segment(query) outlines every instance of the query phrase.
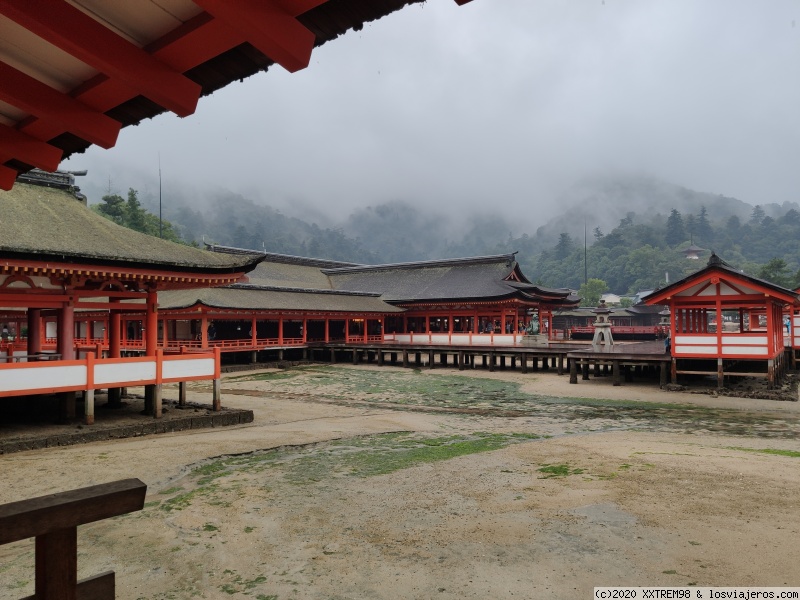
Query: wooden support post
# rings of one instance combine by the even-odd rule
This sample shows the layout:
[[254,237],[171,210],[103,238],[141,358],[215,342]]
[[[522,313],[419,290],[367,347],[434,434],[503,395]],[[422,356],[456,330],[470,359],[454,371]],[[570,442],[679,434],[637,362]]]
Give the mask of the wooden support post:
[[570,361],[570,365],[569,374],[570,372],[569,381],[570,384],[578,384],[577,371],[577,365],[578,361],[574,358]]
[[621,367],[620,362],[617,360],[612,361],[613,382],[613,386],[621,386],[621,375],[620,371]]
[[378,351],[377,349],[377,362],[379,366],[383,366],[384,364],[384,356],[383,351],[379,349]]
[[456,360],[459,371],[463,371],[465,367],[464,364],[465,356],[464,351],[459,351],[456,356]]
[[395,365],[397,361],[397,352],[391,352],[390,355],[390,361],[392,365]]
[[356,366],[359,362],[359,357],[358,352],[356,349],[352,349],[352,364]]
[[77,527],[71,527],[36,536],[35,542],[35,579],[36,599],[77,600]]
[[153,401],[153,411],[152,416],[155,418],[161,418],[163,413],[162,408],[162,384],[159,383],[148,387],[152,387]]
[[429,369],[433,369],[435,365],[435,354],[433,350],[428,351],[428,367]]
[[416,352],[415,355],[415,366],[420,367],[422,363],[421,354],[420,352]]
[[405,369],[409,367],[409,362],[408,351],[403,349],[402,354],[402,365]]
[[492,351],[489,355],[489,371],[491,372],[495,371],[496,359],[495,353]]
[[663,388],[668,384],[668,375],[669,363],[662,361],[660,364],[660,387]]
[[221,411],[221,380],[218,378],[213,380],[212,391],[212,407],[213,411]]
[[[717,360],[717,388],[720,389],[724,387],[724,378],[723,363],[723,359],[719,358]],[[771,366],[772,360],[769,361],[770,366],[769,368],[771,373],[772,364]]]
[[539,369],[539,356],[533,354],[532,359],[532,370],[534,371],[538,371]]
[[89,389],[84,392],[85,408],[85,414],[84,421],[87,426],[94,424],[95,420],[95,389]]
[[187,381],[180,381],[178,387],[178,405],[182,407],[186,405],[187,389]]
[[[768,388],[771,389],[775,387],[776,377],[776,370],[775,363],[774,359],[768,359],[768,374],[767,378],[768,380]],[[717,385],[721,388],[722,386]]]
[[563,354],[559,354],[557,358],[557,374],[559,375],[563,375],[564,369],[564,356]]
[[582,380],[589,380],[589,359],[585,359],[580,362],[582,363],[581,364]]
[[527,356],[526,354],[520,354],[519,359],[520,360],[521,372],[526,375],[528,371]]

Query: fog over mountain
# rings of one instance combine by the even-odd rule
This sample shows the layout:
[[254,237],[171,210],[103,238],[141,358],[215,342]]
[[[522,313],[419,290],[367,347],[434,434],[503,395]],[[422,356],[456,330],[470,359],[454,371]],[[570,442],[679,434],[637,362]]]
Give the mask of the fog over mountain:
[[[609,189],[633,171],[710,195],[720,194],[755,205],[799,201],[800,78],[796,77],[800,47],[800,6],[796,0],[474,0],[461,7],[452,0],[429,0],[364,26],[314,50],[309,67],[291,75],[277,66],[201,99],[195,114],[183,119],[167,114],[123,130],[116,146],[109,150],[94,148],[65,162],[64,168],[90,170],[81,185],[95,201],[109,185],[123,194],[131,187],[156,195],[161,167],[165,205],[214,203],[226,191],[321,227],[343,227],[350,235],[367,236],[364,219],[382,219],[378,207],[395,205],[399,218],[412,218],[395,204],[408,204],[425,217],[414,226],[424,231],[409,248],[428,248],[428,235],[461,244],[460,232],[471,229],[476,237],[504,222],[513,236],[582,226],[584,213],[589,226],[611,227],[601,207],[606,197],[624,199],[635,212],[645,199],[663,208],[680,193],[639,183],[629,191]],[[431,220],[438,224],[434,233],[426,229]],[[569,187],[588,176],[592,178],[575,188]],[[549,222],[566,214],[554,228]]]

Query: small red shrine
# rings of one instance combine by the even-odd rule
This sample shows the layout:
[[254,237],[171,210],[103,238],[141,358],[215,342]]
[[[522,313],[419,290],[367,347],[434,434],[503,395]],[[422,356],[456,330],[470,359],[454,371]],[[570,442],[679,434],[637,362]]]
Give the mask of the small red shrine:
[[648,305],[668,305],[670,313],[670,328],[673,382],[679,374],[716,375],[719,387],[723,386],[724,376],[763,376],[772,384],[781,379],[787,367],[783,318],[784,310],[796,311],[800,306],[800,296],[795,292],[737,271],[713,253],[706,267],[691,275],[651,294],[643,300]]
[[[155,417],[161,415],[161,383],[203,379],[219,379],[219,353],[165,355],[158,343],[157,293],[162,290],[225,285],[240,281],[263,257],[256,255],[222,255],[168,242],[121,227],[93,212],[69,191],[19,183],[9,192],[0,192],[0,222],[14,225],[0,228],[0,321],[5,326],[0,345],[0,398],[59,393],[63,418],[75,416],[75,392],[84,391],[86,423],[94,422],[94,390],[109,389],[109,403],[119,402],[119,389],[131,385],[146,385],[147,404]],[[141,315],[143,357],[121,357],[121,319],[129,311]],[[76,346],[76,315],[92,311],[103,316],[96,320],[103,324],[102,343],[89,348]],[[54,326],[49,333],[45,324],[50,321]]]

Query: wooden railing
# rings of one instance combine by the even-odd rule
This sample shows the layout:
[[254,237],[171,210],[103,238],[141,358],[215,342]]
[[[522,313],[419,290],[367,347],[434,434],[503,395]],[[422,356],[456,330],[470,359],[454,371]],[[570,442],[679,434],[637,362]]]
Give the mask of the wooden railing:
[[92,353],[82,359],[44,362],[34,362],[7,364],[0,364],[0,397],[41,394],[154,384],[196,380],[220,379],[219,349],[209,352],[164,356],[162,350],[158,350],[156,356],[129,357],[96,359]]
[[112,600],[115,596],[115,575],[112,570],[77,582],[77,526],[141,510],[144,504],[147,486],[138,479],[127,479],[0,505],[0,545],[35,537],[35,594],[21,600]]

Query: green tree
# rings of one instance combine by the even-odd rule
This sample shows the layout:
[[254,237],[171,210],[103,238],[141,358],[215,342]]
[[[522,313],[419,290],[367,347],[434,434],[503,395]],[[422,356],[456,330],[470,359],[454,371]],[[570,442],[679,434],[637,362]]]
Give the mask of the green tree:
[[99,214],[125,227],[157,237],[161,234],[162,238],[174,242],[185,243],[170,221],[162,220],[160,224],[158,216],[152,214],[142,207],[138,199],[137,191],[130,188],[127,201],[117,194],[110,194],[103,197],[103,202],[93,206],[92,209]]
[[704,244],[709,245],[713,242],[714,232],[711,224],[708,219],[707,210],[705,206],[701,206],[700,212],[697,218],[696,227],[696,234],[699,240]]
[[555,249],[555,257],[562,260],[568,256],[573,250],[575,246],[574,242],[571,237],[567,233],[563,232],[560,235],[559,241]]
[[760,205],[755,205],[753,209],[751,214],[750,223],[756,225],[760,225],[766,215],[765,211],[763,209]]
[[683,219],[681,214],[678,210],[673,208],[667,220],[665,241],[671,248],[683,242],[686,238]]
[[146,210],[142,207],[138,197],[138,192],[131,187],[128,192],[128,198],[125,206],[126,220],[125,226],[140,232],[146,233]]
[[788,288],[793,285],[793,278],[789,272],[789,268],[785,260],[780,258],[774,257],[757,272],[757,277],[783,287]]
[[606,282],[600,279],[594,278],[590,278],[587,282],[581,285],[578,294],[581,298],[580,306],[598,306],[601,296],[609,290],[608,286]]
[[125,211],[125,199],[116,194],[109,194],[102,197],[102,203],[94,206],[96,212],[117,223],[124,225],[126,212]]

